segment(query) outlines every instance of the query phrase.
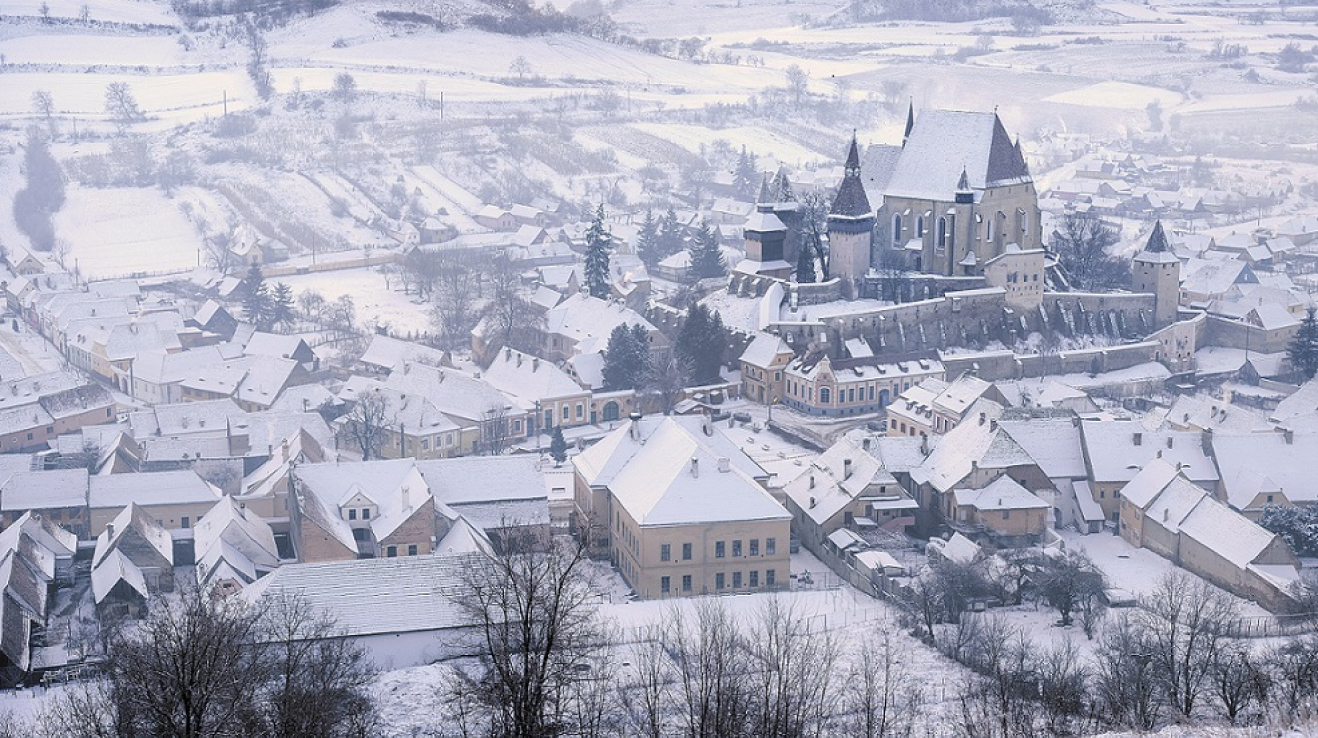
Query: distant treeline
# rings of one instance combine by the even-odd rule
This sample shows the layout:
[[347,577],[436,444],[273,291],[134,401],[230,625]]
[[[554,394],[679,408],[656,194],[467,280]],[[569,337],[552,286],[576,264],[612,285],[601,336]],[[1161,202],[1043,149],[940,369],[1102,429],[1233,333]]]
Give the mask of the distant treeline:
[[251,13],[261,18],[283,21],[297,14],[307,15],[338,5],[338,0],[172,0],[171,7],[184,20],[195,20],[203,18]]
[[997,17],[1027,17],[1040,24],[1050,23],[1053,15],[1045,8],[1029,1],[993,0],[855,0],[850,9],[855,20],[914,20],[937,21],[969,21]]

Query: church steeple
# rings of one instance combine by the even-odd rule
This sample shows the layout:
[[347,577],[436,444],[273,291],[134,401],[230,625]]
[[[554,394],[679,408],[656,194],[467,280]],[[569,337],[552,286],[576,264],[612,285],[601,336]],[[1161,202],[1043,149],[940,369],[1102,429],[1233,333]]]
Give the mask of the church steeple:
[[846,161],[844,165],[844,177],[859,177],[860,171],[860,163],[857,140],[853,130],[853,136],[851,140],[849,150]]
[[1145,245],[1144,251],[1148,253],[1164,253],[1170,250],[1161,221],[1157,220],[1153,229]]
[[902,145],[904,147],[912,132],[914,125],[914,117],[913,98],[909,101],[908,108],[908,114],[904,132],[903,141]]
[[861,178],[860,162],[856,137],[853,133],[844,167],[844,176],[830,212],[830,216],[841,216],[847,218],[873,217]]
[[756,201],[757,204],[772,204],[774,201],[770,191],[769,180],[766,173],[762,181],[762,185],[760,189],[759,195]]

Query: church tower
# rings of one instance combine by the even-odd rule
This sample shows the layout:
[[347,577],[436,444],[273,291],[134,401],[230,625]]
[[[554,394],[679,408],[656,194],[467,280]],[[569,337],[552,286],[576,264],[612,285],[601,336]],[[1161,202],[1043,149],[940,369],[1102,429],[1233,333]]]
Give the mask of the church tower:
[[1134,257],[1132,272],[1132,287],[1136,293],[1151,293],[1155,296],[1154,329],[1160,329],[1175,322],[1179,303],[1180,261],[1171,251],[1159,219],[1155,225],[1144,248]]
[[737,272],[763,275],[785,280],[791,275],[792,266],[784,259],[784,250],[789,228],[775,215],[775,205],[766,179],[762,185],[760,195],[757,199],[756,211],[748,218],[743,230],[746,261],[736,267]]
[[844,177],[829,213],[827,221],[827,232],[829,243],[829,274],[831,278],[838,278],[856,287],[870,269],[874,216],[861,179],[860,160],[856,139],[853,134],[844,169]]

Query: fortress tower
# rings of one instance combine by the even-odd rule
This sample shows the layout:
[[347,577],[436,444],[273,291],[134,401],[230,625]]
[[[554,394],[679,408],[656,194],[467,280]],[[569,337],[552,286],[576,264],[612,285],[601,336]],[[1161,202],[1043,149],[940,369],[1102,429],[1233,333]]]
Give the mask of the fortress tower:
[[858,284],[871,267],[871,251],[874,222],[874,216],[861,179],[860,160],[856,139],[853,135],[844,169],[844,177],[829,213],[827,221],[827,232],[829,243],[829,275],[853,286],[851,294],[856,294]]
[[1134,258],[1132,268],[1132,289],[1138,293],[1150,293],[1155,296],[1154,329],[1160,329],[1176,321],[1179,301],[1180,261],[1170,250],[1161,222],[1157,221],[1144,248]]

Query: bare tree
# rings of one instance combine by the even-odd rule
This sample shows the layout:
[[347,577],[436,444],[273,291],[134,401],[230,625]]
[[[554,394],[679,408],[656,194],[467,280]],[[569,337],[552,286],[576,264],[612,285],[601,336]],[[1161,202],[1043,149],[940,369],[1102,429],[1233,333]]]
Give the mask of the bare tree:
[[1233,596],[1196,577],[1177,570],[1167,574],[1142,603],[1142,618],[1151,643],[1154,662],[1170,705],[1187,718],[1193,715],[1195,706],[1209,685],[1214,663],[1218,660],[1227,639],[1227,628],[1237,618],[1237,608]]
[[480,421],[480,429],[481,439],[480,451],[485,455],[500,455],[506,450],[513,436],[512,432],[510,415],[512,408],[508,406],[492,406],[485,411],[484,416]]
[[509,347],[526,352],[534,352],[542,318],[540,314],[532,308],[526,297],[521,281],[521,272],[514,261],[506,255],[501,255],[491,260],[489,272],[491,299],[486,310],[494,336],[487,336],[487,341],[491,341],[499,346]]
[[1228,645],[1220,651],[1212,667],[1212,688],[1223,716],[1234,725],[1242,713],[1266,694],[1266,677],[1247,645],[1238,643]]
[[1165,703],[1165,695],[1158,687],[1154,664],[1153,643],[1140,618],[1124,613],[1110,619],[1098,638],[1095,653],[1094,689],[1099,711],[1112,726],[1146,731],[1153,729],[1159,722]]
[[762,605],[750,627],[747,640],[754,676],[751,686],[755,698],[751,723],[752,734],[766,738],[781,738],[822,735],[828,718],[834,713],[836,697],[832,679],[819,677],[833,674],[838,656],[837,644],[829,633],[814,629],[801,611],[775,597]]
[[658,361],[650,361],[642,381],[644,390],[656,399],[663,415],[671,414],[676,405],[680,401],[690,375],[690,366],[673,352],[670,352],[666,358]]
[[719,600],[703,600],[696,605],[694,623],[677,607],[672,608],[668,617],[669,630],[666,642],[675,653],[682,732],[689,736],[737,736],[750,734],[752,687],[749,681],[749,668],[746,645],[737,622]]
[[140,120],[144,117],[141,111],[129,85],[125,82],[112,82],[107,86],[105,94],[105,111],[116,124],[120,134],[124,133],[129,125]]
[[445,347],[451,348],[469,344],[472,330],[479,320],[478,300],[481,296],[482,279],[487,267],[485,256],[474,252],[449,250],[429,253],[418,257],[414,266],[420,284],[433,286],[424,290],[430,295],[433,288],[432,319]]
[[389,411],[389,404],[387,396],[377,390],[360,393],[352,408],[345,416],[345,421],[342,427],[345,435],[361,452],[363,460],[379,458],[394,417]]
[[913,674],[893,642],[892,635],[886,630],[860,644],[858,661],[854,663],[845,687],[842,702],[843,728],[846,734],[862,738],[906,738],[912,735],[916,716],[924,698]]
[[1103,575],[1082,551],[1066,550],[1057,555],[1044,557],[1036,574],[1039,578],[1037,584],[1040,592],[1047,603],[1059,612],[1062,627],[1072,624],[1072,613],[1085,607],[1086,603],[1095,601],[1102,596],[1105,585]]
[[334,620],[326,614],[318,612],[301,594],[286,594],[264,602],[260,628],[269,668],[269,679],[259,699],[259,726],[262,734],[287,738],[363,738],[375,734],[375,710],[368,691],[373,673],[364,651],[352,641],[343,638]]
[[524,56],[518,55],[511,63],[509,69],[511,73],[516,75],[519,80],[522,80],[534,73],[531,65]]
[[32,100],[33,110],[45,120],[51,140],[56,136],[56,130],[54,120],[54,107],[52,94],[47,90],[35,90],[32,94]]
[[535,738],[552,735],[597,735],[579,732],[581,680],[610,680],[613,675],[602,670],[608,633],[596,610],[597,597],[588,585],[586,536],[573,540],[524,531],[503,537],[503,555],[473,555],[463,574],[463,595],[453,602],[475,627],[480,639],[479,666],[458,669],[454,696],[463,700],[470,721],[484,723],[489,734],[514,738]]
[[630,733],[647,738],[662,738],[670,733],[668,717],[672,709],[668,685],[673,677],[673,664],[665,647],[665,627],[658,624],[649,624],[639,631],[630,649],[634,676],[619,686],[618,694]]
[[1116,232],[1095,215],[1071,211],[1066,214],[1058,230],[1054,233],[1051,247],[1056,253],[1069,282],[1074,287],[1082,290],[1093,291],[1119,287],[1127,287],[1130,283],[1130,261],[1113,255],[1109,250],[1118,240]]

